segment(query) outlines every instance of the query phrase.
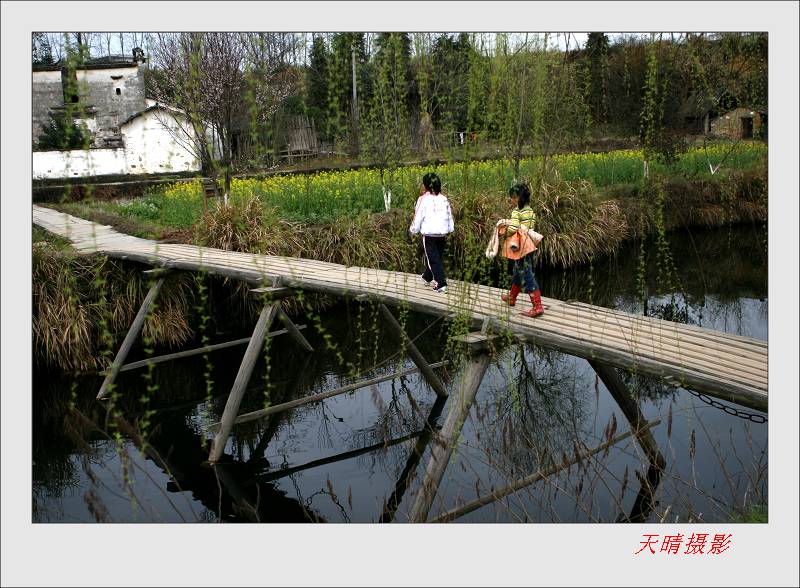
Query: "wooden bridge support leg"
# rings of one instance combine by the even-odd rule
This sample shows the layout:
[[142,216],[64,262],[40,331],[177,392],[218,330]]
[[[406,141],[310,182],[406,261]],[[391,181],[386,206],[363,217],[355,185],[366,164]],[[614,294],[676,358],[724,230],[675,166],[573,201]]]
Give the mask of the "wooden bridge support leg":
[[278,308],[277,303],[265,305],[260,315],[249,344],[245,353],[224,410],[219,429],[214,439],[209,457],[209,462],[216,462],[221,458],[229,435],[239,411],[240,404],[252,372],[265,339],[265,335],[274,319]]
[[662,468],[666,465],[666,461],[660,452],[653,436],[649,429],[644,429],[646,422],[638,406],[632,397],[626,385],[612,367],[594,360],[587,360],[605,385],[619,406],[623,414],[629,422],[631,429],[634,433],[641,447],[646,454],[650,463]]
[[99,400],[104,398],[108,395],[109,391],[123,365],[126,358],[144,325],[147,314],[159,293],[166,278],[162,275],[152,287],[151,287],[129,329],[96,397]]
[[414,448],[409,456],[405,466],[398,479],[394,490],[387,502],[379,522],[383,523],[387,523],[391,522],[408,486],[412,472],[416,471],[419,462],[435,431],[435,422],[440,415],[446,402],[446,398],[438,397],[437,398],[426,420],[425,427]]
[[[241,516],[250,522],[260,522],[259,507],[258,502],[254,502],[237,479],[235,473],[230,468],[229,464],[213,464],[214,472],[222,491],[227,490],[230,497],[234,510],[234,514]],[[219,511],[218,516],[222,520],[223,513]]]
[[457,384],[457,393],[453,399],[445,422],[437,438],[428,463],[420,489],[412,506],[409,518],[410,522],[425,522],[457,441],[476,395],[481,382],[489,365],[491,357],[488,353],[476,353],[469,356]]
[[380,308],[382,313],[391,327],[399,336],[403,342],[404,347],[415,364],[439,397],[446,398],[448,395],[446,388],[441,380],[432,369],[424,357],[405,332],[402,327],[391,312],[384,304],[380,304]]
[[627,522],[634,523],[645,523],[655,507],[654,500],[655,491],[659,484],[663,467],[651,462],[650,466],[645,477],[640,479],[640,490],[634,502],[629,515],[620,517],[616,522],[623,523]]
[[313,348],[283,309],[279,307],[278,310],[278,317],[288,332],[291,338],[295,340],[303,349],[309,352],[314,352]]

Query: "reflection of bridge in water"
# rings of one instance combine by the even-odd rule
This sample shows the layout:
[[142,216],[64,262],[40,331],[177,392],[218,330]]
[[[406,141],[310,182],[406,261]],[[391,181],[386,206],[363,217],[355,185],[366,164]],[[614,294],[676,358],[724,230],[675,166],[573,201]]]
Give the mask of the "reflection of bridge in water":
[[[458,339],[466,359],[451,390],[455,395],[441,431],[431,427],[437,415],[432,414],[424,431],[417,433],[418,443],[380,520],[390,520],[405,491],[405,479],[415,468],[429,440],[436,438],[421,486],[409,513],[412,521],[427,521],[429,510],[465,420],[490,361],[490,353],[508,340],[526,341],[587,359],[618,403],[651,465],[657,469],[665,464],[648,428],[635,401],[613,367],[619,367],[763,411],[767,406],[767,342],[583,304],[545,299],[546,313],[533,321],[499,302],[499,289],[450,280],[446,296],[424,287],[414,274],[345,266],[311,260],[232,252],[187,245],[163,244],[118,233],[110,228],[34,205],[33,223],[71,241],[78,251],[141,262],[157,268],[148,272],[155,280],[102,385],[98,398],[104,398],[120,370],[126,368],[124,361],[142,327],[148,310],[172,271],[201,271],[245,281],[257,287],[254,291],[264,297],[264,306],[251,338],[165,356],[151,361],[175,358],[237,344],[248,345],[220,422],[209,428],[215,435],[208,461],[219,463],[233,426],[396,377],[400,372],[241,415],[238,408],[264,340],[277,317],[293,340],[309,352],[313,349],[280,306],[279,299],[306,290],[379,303],[386,322],[396,333],[418,368],[402,372],[420,371],[442,402],[448,395],[448,388],[434,370],[442,364],[429,365],[385,304],[400,305],[435,316],[466,317],[475,331]],[[509,486],[508,492],[544,477],[548,472],[538,472]],[[658,475],[648,475],[646,487],[658,482]],[[462,514],[450,512],[442,520],[451,520]],[[630,520],[641,520],[641,513],[631,513]],[[479,498],[483,505],[493,497]],[[493,492],[498,498],[506,489]]]
[[[326,522],[323,518],[298,498],[293,498],[268,480],[253,479],[252,463],[234,461],[230,456],[224,455],[220,462],[210,467],[207,461],[208,450],[203,445],[203,436],[187,427],[182,414],[161,420],[148,437],[148,442],[143,444],[132,426],[120,419],[121,428],[170,479],[166,491],[189,493],[222,521],[262,522],[267,523]],[[268,438],[270,429],[263,434]]]

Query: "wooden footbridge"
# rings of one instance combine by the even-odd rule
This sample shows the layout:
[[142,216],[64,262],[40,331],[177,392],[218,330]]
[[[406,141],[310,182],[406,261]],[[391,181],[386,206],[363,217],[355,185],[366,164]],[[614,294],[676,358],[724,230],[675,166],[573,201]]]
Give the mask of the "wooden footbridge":
[[[531,304],[521,298],[513,309],[501,302],[498,288],[449,280],[447,294],[433,292],[414,274],[333,264],[314,260],[243,253],[179,244],[166,244],[122,234],[111,228],[39,206],[33,206],[33,223],[70,241],[77,252],[130,260],[153,266],[149,272],[156,280],[145,299],[101,387],[98,398],[105,397],[119,371],[143,364],[123,364],[142,327],[149,307],[156,298],[169,271],[201,271],[244,281],[268,297],[251,338],[173,354],[149,361],[156,362],[238,344],[248,345],[220,423],[210,426],[215,436],[209,460],[218,462],[234,424],[320,400],[400,374],[355,384],[240,416],[239,406],[265,337],[286,333],[307,350],[312,348],[288,316],[283,313],[277,300],[303,290],[378,302],[388,324],[404,342],[404,348],[416,365],[418,370],[442,400],[448,396],[447,387],[434,371],[442,364],[429,365],[386,306],[405,306],[428,315],[468,317],[475,331],[461,338],[469,357],[455,387],[459,401],[451,407],[439,436],[442,441],[433,452],[419,493],[411,511],[411,521],[425,521],[451,453],[490,360],[486,348],[502,340],[501,334],[587,359],[616,400],[652,465],[664,463],[641,412],[613,367],[626,369],[704,394],[766,412],[768,406],[768,344],[764,341],[579,303],[543,298],[545,314],[533,320],[521,315]],[[283,323],[284,331],[268,332],[275,317]]]

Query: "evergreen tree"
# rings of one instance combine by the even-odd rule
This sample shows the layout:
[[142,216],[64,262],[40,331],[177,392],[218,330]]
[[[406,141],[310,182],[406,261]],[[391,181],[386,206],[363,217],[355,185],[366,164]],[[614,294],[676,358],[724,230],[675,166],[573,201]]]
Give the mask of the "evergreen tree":
[[412,48],[411,36],[407,33],[378,33],[375,43],[376,47],[375,57],[376,63],[386,59],[390,60],[392,65],[403,77],[405,84],[405,107],[409,112],[417,106],[419,101],[419,96],[411,60]]
[[589,32],[585,47],[586,56],[589,73],[589,97],[594,120],[605,123],[608,119],[608,58],[609,44],[608,37],[603,32]]
[[[407,78],[410,66],[410,48],[406,44],[402,33],[382,33],[376,41],[377,48],[374,60],[374,74],[373,89],[365,123],[365,145],[374,162],[380,166],[384,190],[391,189],[391,176],[393,169],[399,165],[408,149],[409,140],[408,89]],[[384,169],[389,169],[389,178],[384,177]]]
[[433,70],[434,122],[450,131],[461,131],[466,130],[469,98],[469,80],[470,62],[472,49],[467,34],[462,33],[455,39],[445,34],[436,39],[433,50]]
[[328,111],[327,130],[330,137],[335,141],[342,141],[349,138],[352,146],[357,144],[357,127],[359,114],[358,103],[363,101],[359,95],[355,106],[352,99],[353,89],[353,53],[355,53],[355,83],[357,92],[360,86],[359,81],[362,76],[364,65],[367,59],[364,33],[337,33],[333,35],[331,57],[328,70]]
[[78,124],[68,116],[57,116],[55,117],[51,115],[47,123],[45,124],[39,137],[37,146],[38,150],[55,150],[78,149],[88,148],[91,141],[90,135],[83,125]]
[[307,97],[306,101],[309,115],[314,122],[317,132],[325,139],[329,139],[327,132],[328,88],[328,70],[329,54],[324,39],[321,35],[315,35],[313,39],[307,76]]

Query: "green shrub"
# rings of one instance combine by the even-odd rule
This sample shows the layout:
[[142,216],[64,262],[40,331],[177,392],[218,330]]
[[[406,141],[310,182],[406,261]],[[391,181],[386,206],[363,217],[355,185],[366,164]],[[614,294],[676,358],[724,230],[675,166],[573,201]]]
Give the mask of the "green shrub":
[[161,203],[159,199],[151,196],[125,203],[119,204],[119,209],[120,213],[126,216],[138,218],[146,220],[157,220],[161,218]]

